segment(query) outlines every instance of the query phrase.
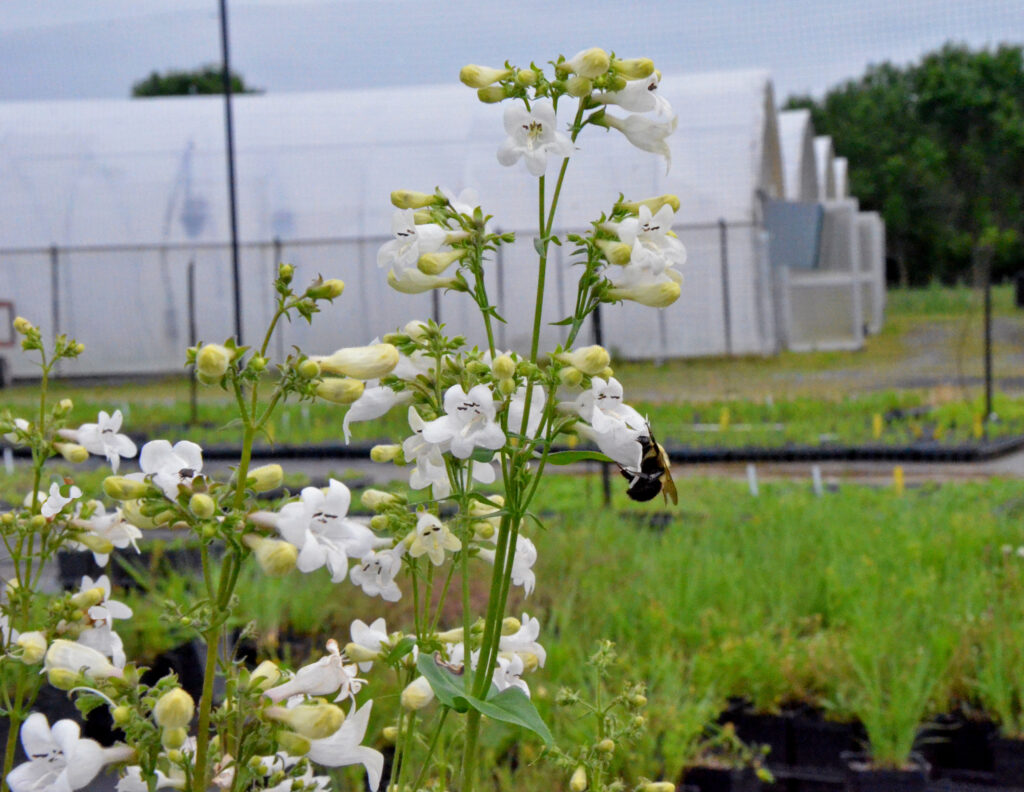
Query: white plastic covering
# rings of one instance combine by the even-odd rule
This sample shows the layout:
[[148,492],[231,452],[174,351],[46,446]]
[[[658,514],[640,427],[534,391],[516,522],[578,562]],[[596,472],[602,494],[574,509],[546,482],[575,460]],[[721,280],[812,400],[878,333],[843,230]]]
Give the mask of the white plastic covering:
[[[88,355],[67,367],[73,374],[176,370],[188,339],[185,264],[196,261],[198,338],[220,341],[233,331],[222,100],[219,96],[182,98],[0,104],[0,297],[47,329],[57,326],[87,344]],[[522,349],[528,334],[535,270],[536,180],[521,167],[500,167],[494,155],[504,136],[501,107],[480,104],[471,90],[459,85],[331,93],[235,97],[238,204],[242,258],[243,340],[265,322],[272,303],[268,280],[275,267],[272,238],[283,240],[282,258],[297,265],[302,279],[318,273],[344,278],[348,286],[335,311],[309,328],[299,321],[286,329],[280,348],[296,343],[314,353],[366,341],[431,310],[431,295],[405,296],[390,291],[375,264],[376,250],[390,231],[390,190],[476,187],[499,228],[517,231],[521,240],[503,256],[500,289],[496,265],[490,287],[510,325],[498,331],[501,344]],[[690,251],[682,299],[662,313],[632,305],[604,309],[605,342],[627,357],[768,353],[777,348],[757,194],[783,195],[783,175],[771,82],[763,70],[695,75],[665,75],[660,88],[679,117],[668,175],[662,158],[634,149],[619,132],[586,129],[567,176],[557,227],[578,230],[611,206],[621,190],[630,198],[670,192],[679,194],[678,233]],[[563,247],[548,278],[549,322],[561,318],[575,293]],[[476,343],[483,333],[465,294],[442,295],[440,318]],[[160,246],[169,242],[180,247],[133,250],[81,246]],[[76,252],[59,251],[55,270],[46,247],[78,247]],[[562,330],[548,327],[545,347],[558,342]],[[14,355],[15,374],[30,375],[33,370]]]
[[814,145],[814,130],[810,111],[806,109],[785,110],[778,114],[779,133],[785,181],[785,198],[790,201],[811,202],[818,200],[818,176]]
[[847,158],[838,156],[833,159],[833,169],[834,173],[833,177],[835,188],[835,198],[839,200],[850,197],[848,181],[848,162]]
[[819,202],[836,199],[835,173],[833,166],[835,155],[831,136],[817,136],[814,140],[814,146],[818,179],[818,186],[817,193]]

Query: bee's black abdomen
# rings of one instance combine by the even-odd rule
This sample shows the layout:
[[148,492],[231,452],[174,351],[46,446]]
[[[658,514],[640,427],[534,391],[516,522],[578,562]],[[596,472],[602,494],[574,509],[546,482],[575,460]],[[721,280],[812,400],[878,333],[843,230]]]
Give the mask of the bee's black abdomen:
[[645,502],[651,500],[661,492],[662,486],[660,475],[651,476],[647,474],[640,474],[632,485],[627,488],[627,495],[632,499],[636,501]]

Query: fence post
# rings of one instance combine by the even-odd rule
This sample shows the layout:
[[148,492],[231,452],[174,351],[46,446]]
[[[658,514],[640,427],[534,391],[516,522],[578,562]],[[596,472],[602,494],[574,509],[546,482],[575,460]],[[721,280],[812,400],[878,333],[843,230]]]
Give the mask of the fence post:
[[[499,245],[496,251],[495,260],[497,284],[496,288],[497,296],[497,306],[499,314],[504,317],[506,308],[505,303],[505,278],[504,255],[504,246]],[[498,345],[501,349],[505,349],[506,339],[506,326],[504,322],[498,322],[497,327]],[[496,228],[495,233],[500,234],[501,230]]]
[[725,218],[720,218],[718,222],[720,239],[720,264],[722,288],[722,302],[723,322],[725,338],[725,351],[727,356],[731,356],[733,347],[732,340],[731,313],[731,305],[729,283],[729,268],[727,238],[728,227]]
[[[603,498],[603,503],[607,506],[611,504],[611,490],[610,467],[609,462],[601,462],[601,474]],[[603,346],[603,333],[601,319],[601,308],[599,304],[595,308],[592,314],[592,321],[594,341],[598,346]]]
[[984,368],[985,402],[983,420],[985,439],[988,439],[988,426],[993,413],[993,380],[991,274],[992,247],[980,243],[974,250],[974,264],[976,271],[976,277],[980,278],[983,291],[984,317]]
[[[194,347],[197,342],[197,336],[195,302],[195,261],[194,256],[187,265],[187,306],[189,341],[189,346]],[[196,368],[193,363],[190,373],[190,415],[189,421],[194,427],[198,422],[197,384]]]
[[[50,274],[51,296],[51,311],[52,331],[54,339],[60,332],[59,278],[59,255],[58,248],[55,244],[50,246]],[[59,373],[62,366],[60,361],[57,361],[56,366],[57,373]]]

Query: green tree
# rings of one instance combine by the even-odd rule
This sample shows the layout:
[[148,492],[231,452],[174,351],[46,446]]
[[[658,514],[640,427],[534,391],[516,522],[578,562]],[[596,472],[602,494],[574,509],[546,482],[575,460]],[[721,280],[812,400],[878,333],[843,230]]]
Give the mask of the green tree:
[[[170,70],[162,74],[154,71],[148,77],[133,84],[131,96],[135,98],[163,96],[196,95],[223,94],[222,70],[219,66],[211,64],[192,70]],[[231,93],[260,93],[261,90],[246,86],[242,77],[237,72],[231,72]]]
[[888,253],[901,284],[922,284],[937,278],[949,282],[969,277],[972,250],[985,236],[1002,240],[996,249],[994,276],[1008,277],[1024,266],[1024,195],[1024,51],[1019,45],[976,51],[949,43],[916,63],[901,67],[886,63],[870,67],[864,76],[831,89],[820,102],[806,96],[789,98],[785,106],[810,108],[817,132],[832,135],[836,149],[849,159],[850,188],[864,208],[878,210],[886,220]]

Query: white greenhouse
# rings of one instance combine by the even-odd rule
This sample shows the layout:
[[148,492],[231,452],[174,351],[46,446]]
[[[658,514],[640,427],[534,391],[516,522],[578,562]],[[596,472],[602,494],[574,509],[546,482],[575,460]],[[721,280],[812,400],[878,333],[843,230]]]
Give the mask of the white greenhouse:
[[[221,341],[233,332],[233,295],[229,245],[222,97],[185,98],[0,104],[0,316],[27,315],[48,332],[57,329],[85,342],[88,353],[62,370],[68,375],[150,373],[179,370],[190,335],[190,304],[199,340]],[[274,299],[269,285],[278,260],[296,264],[300,279],[322,274],[346,280],[346,294],[310,327],[297,321],[279,339],[278,352],[297,344],[312,353],[365,342],[414,318],[434,315],[476,343],[483,334],[464,294],[402,296],[388,289],[375,257],[391,228],[391,190],[475,187],[498,228],[517,232],[518,244],[505,250],[492,269],[491,293],[509,324],[498,332],[501,347],[526,346],[536,266],[533,248],[536,182],[522,167],[503,168],[494,155],[504,136],[501,107],[479,103],[470,89],[456,85],[335,93],[237,96],[234,100],[243,341],[265,326]],[[772,354],[788,341],[784,308],[804,298],[787,290],[768,240],[775,234],[765,204],[789,198],[771,81],[766,71],[664,76],[660,89],[679,118],[669,173],[662,158],[636,150],[616,131],[585,129],[567,176],[557,229],[582,230],[624,192],[630,199],[672,191],[682,199],[675,229],[689,251],[682,298],[662,312],[630,304],[602,308],[604,342],[625,358],[651,358],[727,354]],[[559,247],[549,284],[547,321],[562,319],[574,299],[573,271]],[[0,353],[16,376],[32,376],[34,367],[13,351],[8,320],[0,328]],[[562,329],[548,325],[545,347],[560,341]],[[877,252],[881,229],[863,232]],[[188,264],[194,263],[195,289],[189,300]]]

